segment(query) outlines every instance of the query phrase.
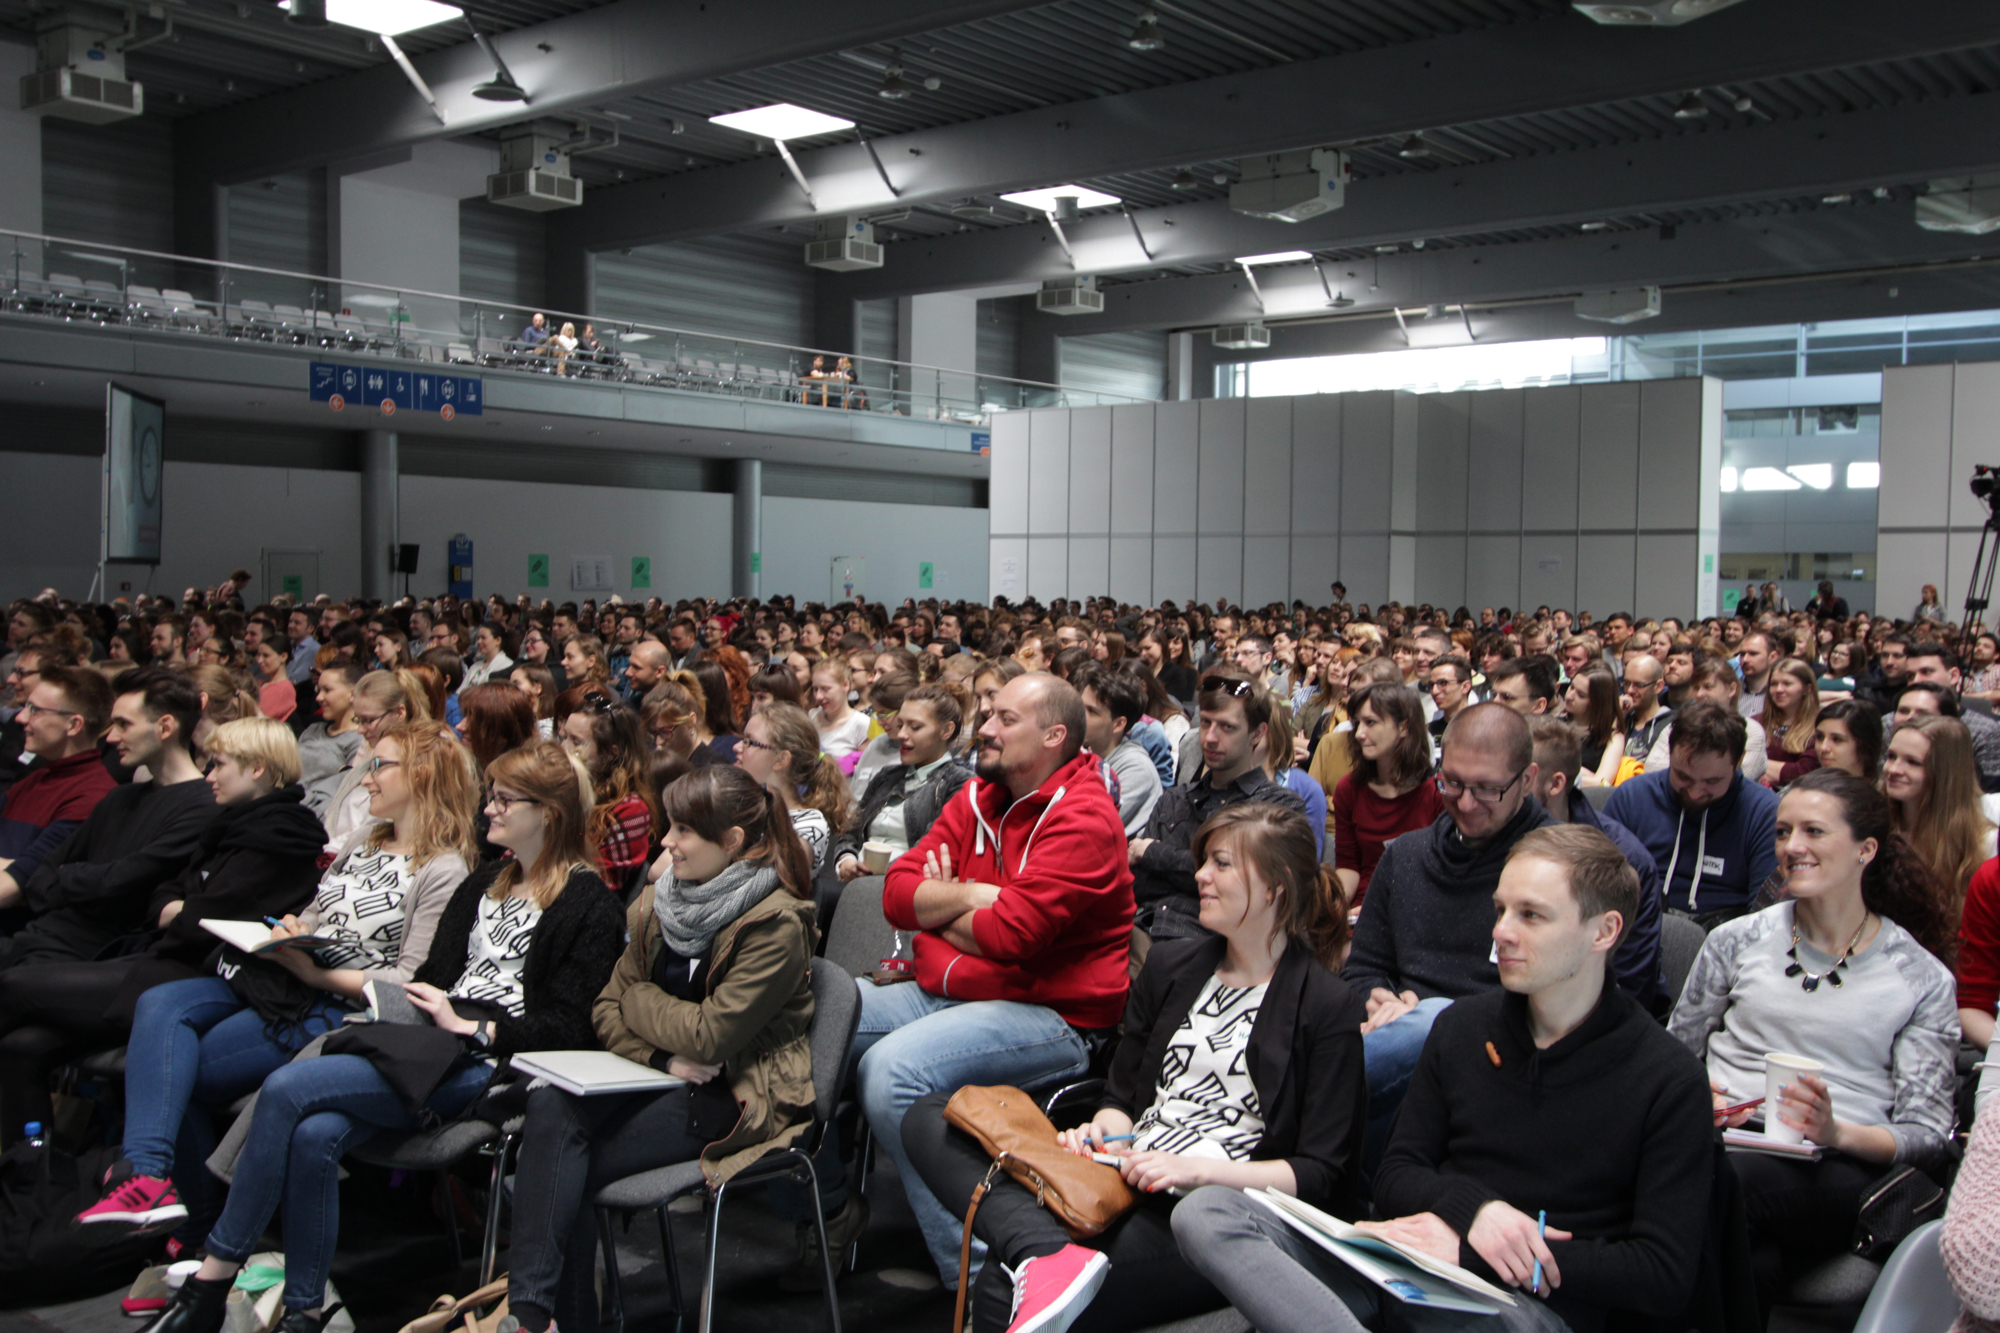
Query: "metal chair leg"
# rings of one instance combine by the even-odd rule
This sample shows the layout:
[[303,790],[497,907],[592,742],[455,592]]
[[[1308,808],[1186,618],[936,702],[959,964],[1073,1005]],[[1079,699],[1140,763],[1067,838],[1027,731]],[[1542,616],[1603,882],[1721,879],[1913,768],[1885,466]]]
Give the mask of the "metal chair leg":
[[812,1213],[818,1246],[823,1268],[824,1287],[832,1333],[842,1333],[834,1271],[828,1244],[826,1227],[816,1173],[809,1155],[798,1153],[798,1158],[805,1171],[812,1203]]
[[706,1211],[707,1230],[705,1263],[698,1326],[699,1333],[712,1333],[712,1320],[722,1204],[729,1184],[725,1182],[718,1185]]
[[625,1321],[615,1239],[608,1210],[600,1208],[596,1213],[605,1279],[605,1292],[609,1299],[611,1315],[609,1321],[599,1320],[612,1333],[623,1333]]
[[441,1202],[446,1218],[452,1266],[455,1273],[464,1263],[463,1245],[451,1186],[452,1182],[449,1170],[437,1172],[437,1183]]
[[492,1281],[497,1262],[497,1254],[507,1160],[515,1141],[514,1136],[504,1134],[495,1148],[489,1186],[489,1196],[481,1256],[480,1285],[484,1286]]
[[664,1204],[654,1211],[661,1237],[663,1261],[668,1277],[674,1313],[674,1333],[681,1333],[685,1320],[685,1301],[668,1208]]

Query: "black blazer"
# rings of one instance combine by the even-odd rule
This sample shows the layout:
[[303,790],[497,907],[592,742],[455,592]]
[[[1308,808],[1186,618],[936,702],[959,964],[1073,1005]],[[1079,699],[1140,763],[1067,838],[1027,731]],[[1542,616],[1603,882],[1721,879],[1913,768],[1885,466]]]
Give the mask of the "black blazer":
[[[1293,1168],[1300,1198],[1350,1221],[1366,1214],[1358,1166],[1367,1120],[1368,1099],[1360,1027],[1366,1012],[1358,993],[1317,961],[1306,946],[1294,941],[1281,955],[1254,1025],[1247,1051],[1249,1071],[1265,1123],[1265,1135],[1251,1155],[1252,1160],[1287,1160]],[[1109,1070],[1103,1103],[1137,1120],[1157,1099],[1163,1062],[1170,1041],[1225,955],[1225,941],[1216,937],[1156,943],[1129,995],[1122,1036]]]

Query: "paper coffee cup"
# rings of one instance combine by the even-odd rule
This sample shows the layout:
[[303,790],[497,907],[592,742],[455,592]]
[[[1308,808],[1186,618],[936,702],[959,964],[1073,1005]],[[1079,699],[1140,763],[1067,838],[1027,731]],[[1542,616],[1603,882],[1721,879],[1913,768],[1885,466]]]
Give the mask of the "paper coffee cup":
[[861,860],[865,871],[873,876],[885,874],[898,853],[890,843],[878,841],[868,841],[863,843]]
[[1801,1074],[1822,1074],[1825,1066],[1820,1061],[1783,1053],[1767,1053],[1765,1058],[1766,1068],[1765,1104],[1762,1108],[1765,1136],[1775,1141],[1795,1144],[1804,1142],[1803,1131],[1780,1120],[1779,1113],[1786,1103],[1782,1102],[1780,1089],[1791,1084]]

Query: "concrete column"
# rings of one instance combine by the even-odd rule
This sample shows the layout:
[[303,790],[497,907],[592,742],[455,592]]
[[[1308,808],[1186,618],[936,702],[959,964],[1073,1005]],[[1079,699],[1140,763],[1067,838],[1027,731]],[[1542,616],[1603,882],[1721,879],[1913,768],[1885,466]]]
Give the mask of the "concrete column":
[[[460,237],[459,200],[484,192],[486,176],[497,169],[498,152],[494,145],[435,141],[411,147],[404,161],[345,171],[340,163],[328,170],[329,262],[335,276],[348,280],[446,294],[459,292]],[[410,298],[405,303],[409,319],[417,329],[459,337],[470,334],[457,300]],[[344,294],[349,305],[380,295],[350,291]],[[380,319],[386,311],[379,306],[366,312]]]
[[1169,334],[1167,341],[1167,368],[1165,397],[1171,401],[1179,401],[1211,395],[1194,391],[1194,334],[1182,332]]
[[361,433],[361,595],[368,599],[393,600],[397,590],[392,571],[392,548],[399,542],[399,436],[393,431],[371,429]]
[[952,408],[970,407],[975,394],[977,358],[977,298],[945,293],[900,299],[898,314],[898,360],[964,373],[950,374],[927,368],[910,372],[912,382],[905,386],[912,416],[937,416]]
[[761,460],[745,459],[735,462],[732,534],[731,579],[732,596],[756,598],[760,595],[761,525]]
[[[0,229],[37,234],[43,232],[42,143],[41,117],[16,109],[17,97],[0,101],[0,171],[10,187],[0,194]],[[21,76],[34,71],[36,56],[34,46],[0,46],[0,87],[17,88]],[[21,242],[20,267],[43,271],[40,242]],[[0,257],[11,283],[15,262],[13,242],[0,242]]]

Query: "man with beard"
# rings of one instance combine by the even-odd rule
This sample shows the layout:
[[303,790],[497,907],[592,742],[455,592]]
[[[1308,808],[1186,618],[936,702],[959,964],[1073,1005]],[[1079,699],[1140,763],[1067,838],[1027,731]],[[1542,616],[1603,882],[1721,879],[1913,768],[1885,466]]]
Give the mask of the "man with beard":
[[991,715],[980,729],[976,776],[954,795],[928,833],[890,867],[883,894],[883,914],[898,930],[915,931],[915,985],[860,985],[862,1008],[856,1041],[858,1097],[877,1140],[896,1162],[926,1243],[947,1286],[957,1283],[961,1222],[931,1195],[907,1161],[900,1130],[903,1114],[920,1096],[972,1084],[1035,1087],[1084,1072],[1096,1044],[1109,1040],[1124,1011],[1133,909],[1124,830],[1094,754],[1085,748],[1086,712],[1076,689],[1048,675],[1030,674],[1011,680],[994,698]]

